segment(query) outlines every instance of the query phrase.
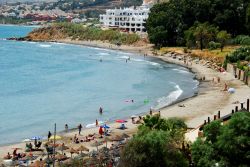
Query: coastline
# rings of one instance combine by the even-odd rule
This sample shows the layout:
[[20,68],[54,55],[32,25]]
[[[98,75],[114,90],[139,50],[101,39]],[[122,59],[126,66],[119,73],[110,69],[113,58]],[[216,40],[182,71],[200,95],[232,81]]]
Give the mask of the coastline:
[[[188,126],[193,128],[197,127],[203,123],[209,116],[211,117],[215,114],[220,110],[222,116],[231,112],[235,105],[236,104],[231,104],[235,101],[239,101],[242,102],[250,96],[250,91],[249,87],[245,85],[240,81],[236,79],[228,73],[224,74],[215,71],[206,67],[200,61],[197,65],[194,62],[192,66],[187,66],[181,61],[177,59],[174,59],[167,54],[162,56],[152,56],[152,46],[140,46],[136,47],[132,46],[125,46],[123,45],[119,47],[115,45],[98,41],[82,41],[60,40],[55,41],[46,41],[49,42],[54,42],[72,44],[82,45],[86,46],[103,48],[108,49],[118,50],[135,53],[143,54],[147,54],[150,56],[155,57],[167,62],[176,64],[181,65],[188,68],[193,72],[199,77],[204,76],[206,77],[206,81],[200,83],[198,87],[199,90],[197,96],[185,99],[184,100],[163,108],[161,110],[161,116],[165,118],[174,117],[179,117],[184,119]],[[135,133],[137,128],[138,124],[132,124],[131,119],[128,119],[128,122],[126,123],[127,129],[123,131],[115,129],[121,124],[117,123],[113,123],[109,124],[114,134],[124,133],[131,134]],[[0,146],[0,163],[2,158],[7,152],[11,152],[13,147],[20,147],[24,149],[25,143],[19,143],[11,145]],[[235,94],[229,94],[226,92],[221,91],[225,82],[230,86],[234,86],[236,90]],[[91,133],[98,133],[98,128],[83,129],[81,137]],[[77,132],[77,130],[66,133],[62,136],[66,139],[74,136]],[[212,83],[211,80],[215,77],[221,77],[221,83]],[[179,107],[178,104],[185,104],[185,107]],[[96,147],[86,146],[93,149]]]

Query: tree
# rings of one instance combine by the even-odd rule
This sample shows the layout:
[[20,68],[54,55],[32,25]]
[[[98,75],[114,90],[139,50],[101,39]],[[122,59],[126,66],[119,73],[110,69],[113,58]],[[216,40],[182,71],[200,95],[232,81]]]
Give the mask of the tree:
[[148,166],[152,167],[169,166],[183,167],[188,166],[188,162],[184,155],[176,145],[171,136],[167,135],[169,134],[164,131],[160,130],[152,130],[142,135],[135,135],[129,142],[122,151],[120,167],[143,167]]
[[221,131],[221,121],[219,120],[215,120],[217,121],[214,121],[204,127],[204,136],[206,137],[206,141],[208,141],[212,143],[214,143],[217,141],[217,137],[220,133]]
[[234,114],[228,124],[223,127],[222,132],[218,137],[216,145],[222,156],[230,165],[231,166],[248,166],[250,161],[250,113],[248,112],[239,112],[235,114]]
[[153,6],[150,10],[149,18],[147,19],[146,23],[146,27],[148,34],[150,42],[154,43],[157,47],[168,46],[180,45],[184,44],[183,31],[183,25],[181,17],[182,17],[181,13],[182,9],[181,5],[181,1],[175,2],[170,2],[157,4]]
[[230,39],[231,35],[226,32],[228,31],[221,31],[217,34],[217,38],[216,36],[217,40],[221,43],[221,52],[222,52],[227,40]]
[[228,123],[222,126],[220,125],[220,121],[215,121],[209,124],[204,127],[204,138],[199,138],[192,144],[191,148],[192,158],[196,166],[215,166],[216,163],[220,166],[248,166],[250,159],[250,151],[249,153],[250,147],[250,112],[236,112],[232,117],[228,122]]
[[[207,46],[210,41],[214,41],[216,37],[217,31],[218,33],[218,28],[214,26],[209,24],[208,22],[202,23],[196,22],[193,26],[188,29],[190,30],[185,31],[185,35],[187,43],[188,44],[193,44],[195,43],[199,46],[200,50],[203,50],[203,48],[207,47]],[[199,42],[197,44],[196,41]],[[192,40],[197,40],[195,41]]]
[[[187,41],[189,45],[193,42],[184,40],[184,32],[194,25],[196,21],[201,23],[208,22],[208,24],[213,25],[220,30],[224,30],[231,34],[234,37],[241,34],[249,35],[250,31],[250,10],[249,3],[250,5],[250,0],[177,0],[170,0],[166,2],[154,5],[150,10],[149,18],[146,23],[146,27],[148,34],[150,42],[154,43],[157,47],[165,46],[169,46],[184,45]],[[201,49],[203,47],[203,40],[199,40]],[[199,26],[201,34],[203,34],[203,28]]]
[[141,167],[148,166],[152,167],[167,166],[188,166],[188,162],[186,153],[184,148],[182,147],[184,142],[184,131],[187,127],[185,123],[181,120],[176,118],[166,119],[160,118],[160,115],[151,116],[147,115],[144,119],[144,124],[140,126],[137,133],[129,142],[125,147],[122,152],[121,158],[121,162],[120,167]]
[[140,126],[145,126],[150,128],[151,129],[161,130],[168,131],[181,130],[181,129],[185,130],[187,129],[187,125],[184,122],[184,121],[178,118],[172,118],[166,119],[162,118],[158,115],[150,116],[148,115],[143,119],[144,123]]

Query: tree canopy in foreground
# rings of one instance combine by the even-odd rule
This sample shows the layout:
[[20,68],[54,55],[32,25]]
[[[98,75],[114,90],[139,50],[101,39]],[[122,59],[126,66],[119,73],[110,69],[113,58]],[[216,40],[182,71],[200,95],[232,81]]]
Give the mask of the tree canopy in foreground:
[[147,116],[144,120],[145,123],[139,127],[139,131],[126,145],[122,153],[121,158],[120,167],[143,167],[148,166],[153,167],[170,166],[183,167],[188,166],[188,160],[181,147],[184,140],[184,132],[186,128],[185,123],[181,120],[175,118],[166,120],[161,118],[158,116]]
[[209,167],[219,165],[219,166],[238,167],[236,166],[247,167],[250,163],[250,112],[236,112],[232,117],[225,125],[221,125],[221,121],[214,121],[204,127],[204,138],[198,138],[193,144],[191,148],[192,158],[196,166],[201,167]]

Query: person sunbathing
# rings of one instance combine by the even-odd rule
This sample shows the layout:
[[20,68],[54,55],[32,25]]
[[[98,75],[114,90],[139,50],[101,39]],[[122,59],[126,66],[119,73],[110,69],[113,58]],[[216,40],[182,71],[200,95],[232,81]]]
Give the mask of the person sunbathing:
[[11,159],[12,157],[9,152],[8,152],[6,156],[4,156],[4,159]]

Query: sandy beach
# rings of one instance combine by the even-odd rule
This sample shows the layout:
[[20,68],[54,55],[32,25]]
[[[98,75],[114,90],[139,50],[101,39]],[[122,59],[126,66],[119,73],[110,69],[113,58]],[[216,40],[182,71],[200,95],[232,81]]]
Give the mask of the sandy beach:
[[[195,128],[199,126],[209,117],[213,120],[213,115],[216,115],[219,110],[222,116],[226,114],[231,113],[231,110],[235,108],[236,105],[240,106],[241,102],[246,102],[246,98],[250,98],[250,91],[249,87],[239,80],[235,79],[234,76],[228,73],[221,73],[209,68],[200,61],[196,64],[193,60],[192,65],[186,66],[183,61],[184,60],[174,59],[168,54],[160,56],[153,56],[159,58],[166,62],[178,64],[185,66],[194,72],[197,76],[197,78],[205,77],[205,81],[200,82],[199,89],[197,96],[188,99],[165,108],[161,109],[161,116],[165,118],[176,117],[183,118],[188,126],[191,128]],[[138,46],[139,47],[131,46],[123,46],[123,45],[119,47],[111,44],[97,41],[89,42],[91,41],[79,41],[63,40],[59,40],[55,42],[67,43],[88,46],[98,47],[110,49],[116,49],[125,51],[130,52],[135,52],[143,54],[146,53],[149,55],[152,55],[152,45]],[[130,118],[126,124],[127,129],[123,130],[117,129],[120,125],[120,123],[109,123],[109,125],[113,135],[125,133],[131,135],[136,132],[138,124],[133,124]],[[8,152],[12,153],[13,149],[11,148],[25,148],[25,143],[19,143],[14,145],[2,146],[0,148],[0,164],[3,157]],[[73,131],[66,133],[62,134],[63,140],[57,142],[61,143],[63,142],[69,146],[75,148],[79,147],[79,144],[73,144],[70,139],[74,137],[75,134],[78,134],[78,131]],[[84,129],[79,137],[80,139],[85,137],[86,135],[95,133],[98,134],[98,127],[94,128]],[[229,94],[228,92],[222,91],[225,83],[230,87],[236,88],[236,92],[233,94]],[[84,142],[83,145],[87,147],[92,150],[97,148],[90,145],[91,142]],[[212,82],[213,78],[218,78],[216,77],[220,77],[220,83]],[[191,140],[195,139],[194,133],[187,136]],[[237,101],[240,102],[239,104],[232,104]],[[111,145],[110,141],[107,146]]]

